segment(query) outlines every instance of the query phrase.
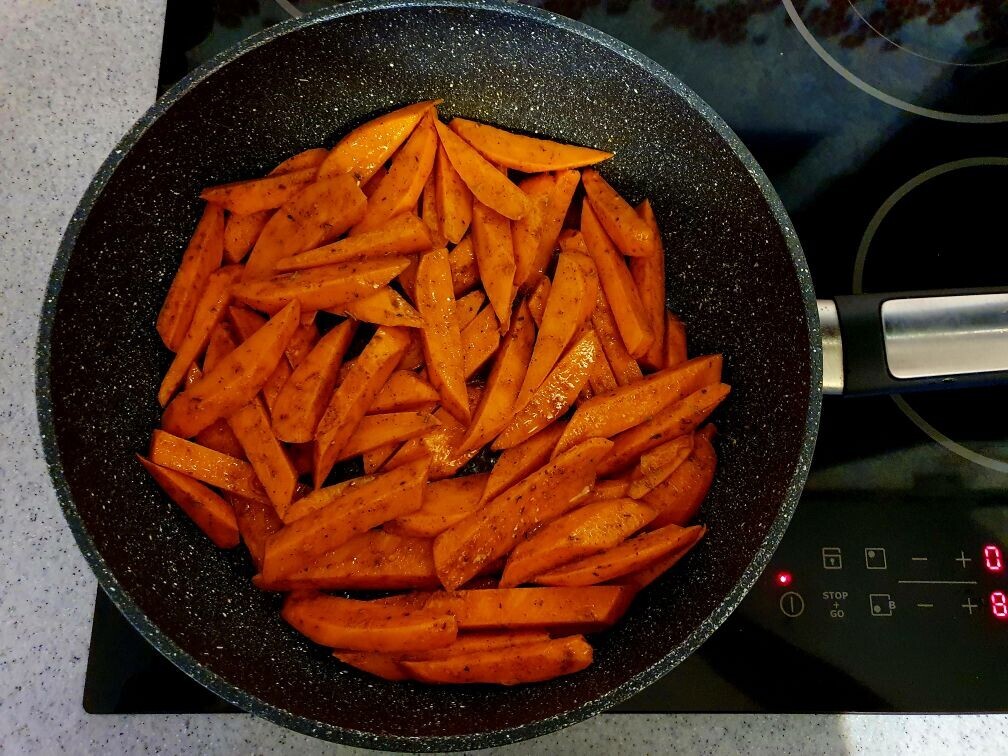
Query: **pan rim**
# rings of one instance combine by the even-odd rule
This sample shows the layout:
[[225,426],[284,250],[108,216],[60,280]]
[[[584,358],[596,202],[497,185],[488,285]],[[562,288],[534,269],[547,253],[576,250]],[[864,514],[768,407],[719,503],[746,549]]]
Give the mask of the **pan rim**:
[[[819,322],[811,276],[796,233],[774,188],[740,139],[708,105],[671,73],[643,54],[599,30],[538,8],[490,0],[356,0],[279,23],[247,38],[203,64],[174,85],[133,124],[99,168],[74,211],[58,249],[42,304],[35,359],[37,413],[45,461],[61,508],[77,544],[104,591],[131,624],[166,658],[202,685],[238,708],[303,734],[365,748],[391,750],[464,750],[512,743],[550,733],[603,712],[656,681],[693,653],[736,608],[758,579],[781,540],[796,507],[810,467],[821,410],[822,351]],[[63,468],[55,435],[50,380],[51,338],[62,284],[80,232],[107,183],[131,148],[155,122],[189,91],[240,56],[296,30],[367,12],[418,7],[460,8],[501,13],[558,28],[584,38],[607,49],[654,76],[688,104],[709,123],[746,168],[767,202],[787,245],[805,305],[810,355],[810,386],[802,445],[777,515],[755,555],[723,602],[677,647],[649,667],[602,696],[551,717],[500,730],[488,730],[464,735],[418,736],[379,734],[328,724],[294,714],[245,691],[194,659],[150,620],[120,584],[97,549],[76,508]]]

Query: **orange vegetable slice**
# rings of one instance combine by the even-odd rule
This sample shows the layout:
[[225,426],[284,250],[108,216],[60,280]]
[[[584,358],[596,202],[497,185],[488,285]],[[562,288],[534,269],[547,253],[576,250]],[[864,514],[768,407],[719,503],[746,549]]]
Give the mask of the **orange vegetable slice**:
[[644,377],[638,362],[628,352],[605,294],[600,287],[591,319],[592,325],[598,336],[617,383],[622,386],[639,381]]
[[498,458],[492,470],[483,495],[484,501],[493,498],[547,463],[549,460],[556,442],[561,436],[565,426],[564,422],[555,422],[525,441],[504,451]]
[[449,253],[449,263],[451,267],[453,290],[457,298],[477,285],[480,278],[471,236],[465,236]]
[[461,342],[463,346],[463,372],[466,379],[470,378],[488,360],[494,355],[500,342],[500,332],[497,319],[491,306],[486,306],[461,332]]
[[276,175],[271,175],[261,178],[235,182],[205,188],[199,196],[206,201],[220,206],[232,213],[244,215],[275,209],[288,202],[309,184],[315,181],[317,170],[314,166]]
[[455,118],[450,125],[453,130],[492,162],[527,173],[534,173],[584,167],[604,161],[612,157],[614,153],[522,135],[470,120]]
[[368,410],[369,414],[379,413],[396,412],[426,408],[432,405],[438,401],[438,393],[433,387],[414,373],[406,370],[398,370],[392,374],[371,405]]
[[434,183],[434,195],[442,232],[450,243],[458,244],[464,236],[471,223],[472,213],[473,195],[452,164],[443,147],[439,144],[437,153]]
[[275,267],[278,273],[361,260],[371,257],[403,255],[429,250],[432,246],[431,234],[426,225],[415,214],[406,212],[395,216],[368,231],[346,237],[330,244],[279,260]]
[[685,326],[680,319],[670,312],[667,311],[665,325],[665,342],[664,367],[672,367],[687,361],[687,344]]
[[481,505],[483,491],[489,476],[485,474],[478,474],[430,482],[425,488],[421,508],[412,513],[385,523],[383,527],[385,531],[405,536],[426,537],[433,538],[462,519]]
[[247,548],[256,568],[261,570],[266,541],[283,527],[283,523],[272,506],[260,500],[243,497],[232,494],[229,498],[241,537]]
[[473,213],[473,234],[475,255],[481,279],[488,298],[492,304],[502,328],[506,330],[510,323],[511,309],[514,291],[515,258],[510,224],[505,217],[480,202],[475,202]]
[[717,465],[717,454],[707,437],[698,432],[695,437],[693,450],[689,457],[661,483],[644,497],[645,503],[656,508],[659,514],[655,521],[656,526],[670,524],[685,525],[694,518],[712,483]]
[[581,180],[588,200],[602,227],[622,254],[629,256],[647,256],[652,254],[656,240],[651,226],[635,212],[634,208],[613,189],[595,169],[588,169],[582,172]]
[[665,335],[665,303],[666,297],[664,255],[660,231],[650,201],[646,200],[637,209],[638,216],[647,224],[652,236],[652,243],[647,254],[631,258],[629,262],[630,270],[643,306],[648,315],[650,327],[654,338],[646,354],[641,357],[644,364],[655,369],[665,367],[664,339]]
[[340,307],[330,308],[329,312],[353,318],[358,321],[381,325],[420,328],[423,322],[417,310],[400,294],[388,286],[382,286],[367,296],[347,302]]
[[228,456],[160,430],[155,430],[152,435],[148,456],[151,463],[183,474],[226,491],[253,498],[265,498],[265,494],[251,465],[246,461]]
[[229,262],[234,263],[240,262],[251,250],[272,215],[272,211],[267,210],[247,215],[238,215],[232,214],[227,220],[224,230],[224,256]]

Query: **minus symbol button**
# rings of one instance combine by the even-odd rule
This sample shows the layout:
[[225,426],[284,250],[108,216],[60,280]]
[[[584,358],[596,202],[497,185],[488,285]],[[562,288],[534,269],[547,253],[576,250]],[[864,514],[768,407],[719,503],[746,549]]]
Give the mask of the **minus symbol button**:
[[927,562],[929,558],[925,557],[911,557],[911,561],[918,562]]

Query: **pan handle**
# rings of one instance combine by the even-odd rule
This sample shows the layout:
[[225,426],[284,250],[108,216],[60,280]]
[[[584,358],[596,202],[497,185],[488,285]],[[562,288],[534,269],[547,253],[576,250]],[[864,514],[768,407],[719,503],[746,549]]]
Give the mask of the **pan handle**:
[[887,394],[936,389],[1008,384],[1008,289],[941,291],[839,296],[832,300],[818,300],[818,306],[823,342],[823,389],[826,394],[862,395]]

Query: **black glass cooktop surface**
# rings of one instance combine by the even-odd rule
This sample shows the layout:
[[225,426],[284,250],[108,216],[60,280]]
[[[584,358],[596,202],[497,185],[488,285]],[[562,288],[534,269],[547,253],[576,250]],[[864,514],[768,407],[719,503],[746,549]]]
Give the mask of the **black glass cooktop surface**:
[[[1008,3],[984,0],[551,0],[545,7],[606,31],[653,58],[684,81],[721,114],[762,164],[797,227],[820,297],[866,291],[1008,286],[1006,227],[1008,172]],[[674,712],[693,711],[1008,711],[1008,572],[1008,390],[989,388],[894,398],[826,399],[814,467],[794,521],[764,576],[736,612],[693,657],[620,707],[620,711]],[[234,711],[160,657],[99,594],[85,686],[85,708],[92,713]],[[287,18],[289,9],[309,11],[331,3],[264,0],[168,0],[159,93],[203,61],[255,31]]]

